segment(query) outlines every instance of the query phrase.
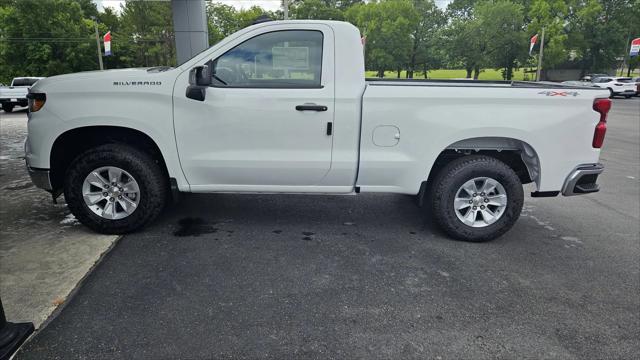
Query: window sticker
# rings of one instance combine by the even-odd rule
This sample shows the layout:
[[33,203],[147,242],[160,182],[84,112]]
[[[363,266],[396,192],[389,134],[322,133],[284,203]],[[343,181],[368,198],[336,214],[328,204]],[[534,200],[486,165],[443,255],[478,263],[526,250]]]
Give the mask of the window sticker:
[[273,69],[292,70],[309,70],[309,47],[272,47],[273,63]]

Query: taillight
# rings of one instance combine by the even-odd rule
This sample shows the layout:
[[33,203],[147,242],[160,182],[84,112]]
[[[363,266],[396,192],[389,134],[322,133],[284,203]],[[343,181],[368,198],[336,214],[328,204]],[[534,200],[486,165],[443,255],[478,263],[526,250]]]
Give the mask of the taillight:
[[28,102],[28,106],[29,112],[36,112],[40,110],[44,105],[46,101],[46,94],[42,93],[29,93],[27,96]]
[[592,145],[593,148],[601,148],[603,144],[607,128],[606,123],[608,113],[611,107],[611,100],[602,98],[600,99],[595,99],[593,105],[593,110],[600,114],[600,119],[595,129]]

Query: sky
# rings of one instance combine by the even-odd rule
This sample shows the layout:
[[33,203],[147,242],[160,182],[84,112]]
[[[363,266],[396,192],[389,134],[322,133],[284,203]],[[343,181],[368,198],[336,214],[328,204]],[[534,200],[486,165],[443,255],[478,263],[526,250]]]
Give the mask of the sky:
[[[281,0],[217,0],[216,2],[222,3],[226,4],[231,5],[238,9],[244,8],[248,8],[254,5],[259,6],[266,10],[271,11],[275,11],[280,9]],[[93,0],[98,6],[99,11],[106,6],[119,10],[121,3],[124,3],[124,0]],[[451,0],[435,0],[436,4],[441,8],[445,8],[446,6]]]

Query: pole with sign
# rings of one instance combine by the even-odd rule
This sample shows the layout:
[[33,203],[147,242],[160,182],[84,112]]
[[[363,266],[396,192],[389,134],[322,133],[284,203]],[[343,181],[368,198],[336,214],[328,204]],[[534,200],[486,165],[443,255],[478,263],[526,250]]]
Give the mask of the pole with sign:
[[[639,55],[640,51],[640,38],[636,38],[632,40],[629,45],[629,37],[627,40],[627,44],[625,48],[625,54],[623,60],[621,71],[620,75],[623,76],[625,67],[625,62],[627,66],[627,77],[631,76],[631,68],[630,63],[632,58]],[[627,49],[630,51],[627,53]]]

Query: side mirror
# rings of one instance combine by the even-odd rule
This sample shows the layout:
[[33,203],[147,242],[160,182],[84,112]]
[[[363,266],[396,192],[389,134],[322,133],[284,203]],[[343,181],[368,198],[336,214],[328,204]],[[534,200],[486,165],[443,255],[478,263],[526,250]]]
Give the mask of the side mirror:
[[189,75],[189,85],[186,90],[186,97],[195,100],[200,101],[204,101],[206,92],[206,88],[211,85],[211,80],[212,76],[211,71],[211,65],[204,65],[202,66],[197,66],[190,70]]
[[211,69],[210,65],[204,65],[202,66],[197,66],[190,70],[189,77],[189,84],[193,86],[211,86],[211,77],[212,79]]

